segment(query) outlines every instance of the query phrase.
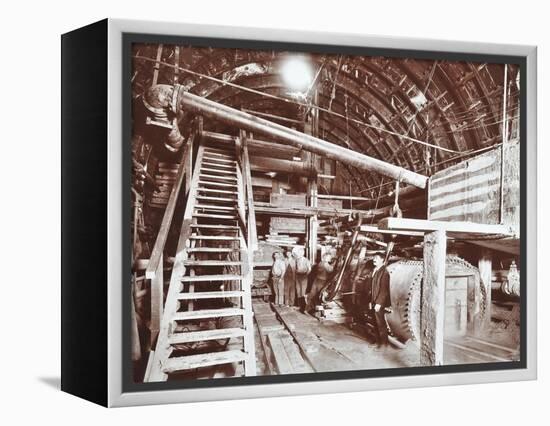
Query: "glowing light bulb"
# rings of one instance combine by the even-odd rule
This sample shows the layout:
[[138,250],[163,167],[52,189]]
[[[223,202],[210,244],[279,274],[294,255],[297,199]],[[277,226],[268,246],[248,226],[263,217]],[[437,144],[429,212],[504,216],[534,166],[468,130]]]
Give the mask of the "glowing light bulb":
[[294,91],[304,91],[308,89],[313,79],[313,74],[311,66],[308,60],[302,56],[291,56],[284,60],[281,67],[281,73],[284,81],[288,88]]

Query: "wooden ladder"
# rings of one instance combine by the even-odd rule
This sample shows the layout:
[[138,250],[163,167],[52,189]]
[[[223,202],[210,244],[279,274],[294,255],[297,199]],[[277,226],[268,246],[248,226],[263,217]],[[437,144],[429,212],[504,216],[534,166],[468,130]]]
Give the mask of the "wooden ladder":
[[[166,381],[171,374],[183,373],[197,368],[228,364],[241,364],[244,369],[234,368],[238,375],[240,370],[247,376],[256,376],[256,365],[251,294],[252,278],[252,260],[244,234],[245,226],[243,179],[234,145],[222,149],[199,145],[176,255],[155,350],[151,352],[144,382]],[[188,351],[180,356],[181,348],[188,349],[190,345],[214,340],[225,342],[220,351]],[[228,320],[234,322],[225,328],[223,322]]]

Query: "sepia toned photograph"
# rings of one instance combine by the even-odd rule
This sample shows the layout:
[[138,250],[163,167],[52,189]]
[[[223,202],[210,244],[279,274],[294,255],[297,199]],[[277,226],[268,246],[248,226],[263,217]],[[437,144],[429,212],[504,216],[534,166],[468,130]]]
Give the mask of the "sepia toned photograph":
[[369,55],[303,50],[214,47],[199,41],[188,44],[132,42],[129,59],[131,144],[131,240],[125,242],[131,249],[131,277],[123,284],[131,287],[130,334],[133,383],[177,382],[259,376],[296,375],[352,371],[385,371],[450,366],[506,366],[522,361],[522,246],[520,236],[520,133],[521,66],[517,63],[464,61],[375,54]]

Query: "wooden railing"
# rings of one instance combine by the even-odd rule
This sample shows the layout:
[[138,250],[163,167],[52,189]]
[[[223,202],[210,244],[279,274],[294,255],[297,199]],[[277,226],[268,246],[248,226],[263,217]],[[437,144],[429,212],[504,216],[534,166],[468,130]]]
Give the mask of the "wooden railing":
[[249,153],[248,155],[247,139],[246,132],[241,130],[240,135],[242,155],[241,154],[242,171],[244,183],[244,187],[247,204],[247,230],[248,248],[253,254],[258,248],[258,243],[255,211],[253,195],[253,189],[251,171]]
[[181,190],[185,177],[189,180],[191,174],[190,165],[192,154],[193,145],[196,133],[192,133],[187,142],[182,160],[178,168],[178,172],[165,210],[161,224],[146,270],[146,279],[151,280],[151,320],[150,329],[151,333],[150,344],[154,342],[159,331],[163,307],[163,294],[164,276],[163,272],[164,262],[164,251],[175,210],[176,205],[181,194]]

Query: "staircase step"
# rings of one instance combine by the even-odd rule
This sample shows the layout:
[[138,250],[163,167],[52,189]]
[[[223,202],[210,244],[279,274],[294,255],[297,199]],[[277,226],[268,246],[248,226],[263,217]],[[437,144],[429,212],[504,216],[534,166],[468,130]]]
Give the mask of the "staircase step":
[[220,153],[234,155],[235,151],[234,147],[226,148],[222,148],[209,146],[205,146],[204,151],[206,153],[213,153],[211,152]]
[[206,188],[197,188],[197,191],[200,192],[218,193],[223,194],[232,194],[236,195],[239,193],[236,191],[222,190],[218,189]]
[[172,318],[173,321],[181,321],[198,319],[215,318],[220,317],[241,316],[245,314],[245,310],[238,308],[224,308],[220,309],[200,310],[180,312],[176,312]]
[[218,152],[210,151],[206,151],[205,149],[203,156],[203,158],[218,158],[235,161],[235,156],[234,154]]
[[199,195],[196,196],[197,199],[206,200],[216,201],[225,202],[237,202],[237,199],[235,198],[215,197]]
[[234,252],[240,250],[238,248],[220,247],[196,247],[194,248],[188,248],[187,251],[189,253],[229,253]]
[[206,161],[216,163],[225,164],[227,165],[232,164],[233,166],[237,162],[233,159],[227,159],[220,157],[211,157],[204,153],[203,157],[203,161]]
[[221,176],[206,174],[201,172],[199,173],[200,179],[206,179],[206,180],[210,179],[215,180],[232,181],[236,181],[238,179],[235,177],[225,176]]
[[189,237],[191,238],[189,239],[198,240],[207,240],[226,241],[238,241],[240,237],[221,235],[193,235]]
[[203,159],[201,166],[205,166],[209,168],[214,168],[217,170],[222,170],[235,171],[236,169],[236,164],[224,163],[220,163],[212,162],[211,160],[207,159]]
[[[205,181],[200,180],[197,182],[201,185],[209,186],[228,187],[232,187],[236,188],[237,186],[237,184],[233,184],[221,182],[217,182]],[[200,187],[199,186],[198,190],[204,189]]]
[[237,166],[237,161],[233,160],[228,160],[220,159],[224,161],[220,162],[218,161],[221,160],[214,157],[215,158],[203,158],[201,166],[205,166],[218,168],[223,169],[229,169],[235,171]]
[[228,230],[235,231],[240,230],[238,226],[219,224],[192,224],[191,226],[192,228],[207,229],[213,229]]
[[232,351],[228,351],[202,354],[171,358],[167,359],[163,364],[163,372],[167,374],[179,371],[209,366],[245,361],[247,355],[242,351],[234,350]]
[[180,293],[177,298],[180,300],[193,300],[204,299],[227,298],[235,298],[242,297],[245,293],[242,291],[206,291],[202,292],[192,292]]
[[175,333],[170,336],[168,340],[169,344],[182,344],[186,343],[210,340],[217,340],[233,338],[244,337],[245,330],[241,328],[227,328],[225,329],[217,329],[196,331],[179,333]]
[[208,204],[197,204],[193,207],[196,209],[210,210],[223,211],[235,212],[237,207],[233,206],[212,205]]
[[236,176],[236,171],[232,170],[223,170],[215,169],[207,167],[202,167],[200,168],[201,172],[214,173],[216,173],[229,176]]
[[215,281],[234,281],[241,280],[244,278],[240,275],[228,274],[220,274],[216,275],[203,275],[185,276],[180,279],[181,282],[194,282]]
[[204,213],[195,213],[194,212],[193,217],[200,218],[211,218],[215,219],[232,220],[237,220],[237,216],[231,215],[212,214]]
[[187,260],[183,262],[187,266],[241,266],[243,262],[239,261],[214,260]]

